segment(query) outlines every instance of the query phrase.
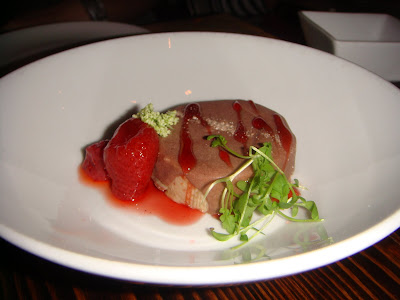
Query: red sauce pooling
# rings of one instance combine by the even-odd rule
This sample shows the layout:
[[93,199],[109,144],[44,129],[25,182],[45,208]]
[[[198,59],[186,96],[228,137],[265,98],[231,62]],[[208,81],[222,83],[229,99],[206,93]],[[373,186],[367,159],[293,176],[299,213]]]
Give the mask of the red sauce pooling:
[[241,117],[241,113],[242,107],[238,101],[235,101],[233,104],[233,108],[237,113],[238,118],[238,122],[234,135],[234,139],[239,142],[243,144],[246,150],[246,145],[248,138],[246,132],[246,130],[243,124]]
[[191,169],[195,167],[197,161],[194,155],[193,150],[193,142],[190,136],[189,129],[189,121],[195,117],[199,120],[202,125],[206,128],[209,134],[211,134],[211,129],[208,123],[201,117],[200,106],[198,103],[193,103],[187,105],[184,110],[184,115],[182,127],[181,131],[180,144],[181,142],[180,150],[178,158],[178,161],[181,167],[184,174],[189,173]]
[[151,215],[156,215],[161,219],[169,223],[179,225],[187,225],[192,224],[199,220],[204,214],[197,209],[193,209],[185,205],[179,204],[175,202],[166,196],[165,193],[159,190],[151,183],[148,188],[143,198],[135,204],[134,209],[139,211],[141,213]]
[[[83,166],[79,166],[78,170],[79,180],[82,184],[89,186],[101,188],[110,188],[110,182],[108,181],[96,181],[89,177],[85,171],[82,167]],[[111,195],[111,190],[110,193]]]
[[258,116],[259,117],[255,117],[252,121],[252,126],[255,128],[260,130],[263,129],[272,137],[274,137],[273,129],[268,125],[264,119]]
[[197,222],[204,214],[198,210],[175,202],[166,196],[165,193],[157,189],[152,181],[142,197],[133,201],[124,201],[117,198],[111,193],[109,182],[96,182],[89,178],[81,168],[79,168],[79,175],[81,183],[95,187],[101,190],[109,201],[111,203],[115,206],[130,209],[132,212],[144,215],[154,215],[171,224],[180,225],[188,225]]

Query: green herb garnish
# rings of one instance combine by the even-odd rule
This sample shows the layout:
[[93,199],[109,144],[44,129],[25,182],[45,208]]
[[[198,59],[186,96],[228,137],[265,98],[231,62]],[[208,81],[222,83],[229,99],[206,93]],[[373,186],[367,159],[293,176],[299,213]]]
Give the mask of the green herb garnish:
[[[239,169],[227,177],[215,180],[209,187],[205,194],[205,198],[215,185],[221,183],[225,183],[225,188],[221,197],[220,221],[227,233],[218,233],[211,227],[211,233],[218,241],[226,241],[238,235],[241,243],[232,249],[238,248],[252,239],[264,230],[264,229],[272,220],[274,216],[278,215],[290,221],[301,222],[318,222],[323,220],[319,218],[317,206],[313,201],[308,201],[304,198],[296,194],[296,189],[300,187],[297,179],[292,183],[290,183],[282,170],[274,163],[271,153],[272,147],[271,143],[265,143],[259,148],[252,146],[249,149],[249,156],[240,155],[228,147],[226,139],[220,135],[209,135],[206,140],[212,140],[211,147],[221,147],[234,156],[245,159],[245,161]],[[245,169],[252,166],[254,175],[246,181],[238,181],[235,186],[240,190],[239,194],[235,192],[233,180]],[[305,219],[296,218],[299,208],[306,209],[309,213],[309,218]],[[252,221],[255,212],[257,212],[262,216],[255,221]],[[291,209],[291,214],[290,216],[281,211]]]
[[161,137],[166,137],[170,134],[172,126],[178,123],[179,119],[176,115],[176,111],[167,111],[166,113],[162,113],[154,111],[153,104],[150,103],[137,113],[132,116],[134,118],[138,118],[153,127],[156,131]]

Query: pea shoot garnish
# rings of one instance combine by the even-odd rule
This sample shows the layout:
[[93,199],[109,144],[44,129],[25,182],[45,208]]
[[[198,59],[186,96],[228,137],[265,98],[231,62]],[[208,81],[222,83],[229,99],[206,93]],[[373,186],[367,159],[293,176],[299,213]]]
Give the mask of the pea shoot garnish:
[[[215,180],[209,187],[205,194],[205,198],[216,184],[223,183],[225,187],[221,197],[220,220],[227,233],[218,233],[212,228],[210,229],[213,237],[220,241],[226,241],[238,235],[241,242],[238,246],[233,247],[234,250],[245,244],[261,233],[277,214],[287,220],[295,222],[318,222],[323,220],[319,218],[317,206],[314,201],[309,201],[299,195],[297,191],[300,188],[298,180],[294,180],[294,183],[290,183],[282,170],[274,163],[271,153],[272,147],[271,143],[265,143],[259,148],[252,146],[249,149],[249,154],[245,156],[237,153],[228,147],[226,139],[220,135],[209,135],[206,140],[212,140],[211,147],[221,147],[229,153],[245,160],[239,169],[227,177]],[[238,194],[235,190],[233,181],[241,172],[251,166],[253,170],[254,175],[246,181],[240,181],[236,182],[236,186],[240,192]],[[309,218],[296,218],[300,207],[308,211]],[[259,218],[253,221],[253,214],[258,211]],[[290,209],[290,216],[282,211]]]

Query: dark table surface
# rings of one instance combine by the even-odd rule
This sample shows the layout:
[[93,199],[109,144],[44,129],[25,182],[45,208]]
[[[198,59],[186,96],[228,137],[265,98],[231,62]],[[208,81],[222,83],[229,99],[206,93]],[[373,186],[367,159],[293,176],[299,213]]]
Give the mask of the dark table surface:
[[[35,256],[20,249],[1,239],[0,244],[2,255],[0,262],[0,299],[400,299],[400,231],[399,229],[380,242],[360,252],[342,260],[317,269],[298,274],[276,279],[243,284],[213,287],[168,287],[115,280],[85,273],[57,265]],[[153,32],[178,31],[214,31],[231,32],[276,38],[281,38],[273,29],[263,28],[226,15],[209,17],[147,25],[146,28]],[[294,42],[301,42],[302,38],[297,28],[291,32],[286,32],[282,38],[288,40],[294,36]]]
[[208,287],[167,287],[115,280],[85,273],[54,264],[24,251],[2,240],[0,242],[2,253],[0,272],[1,292],[0,299],[173,299],[330,299],[399,299],[400,293],[400,229],[382,241],[352,256],[332,264],[311,271],[276,279],[230,286]]

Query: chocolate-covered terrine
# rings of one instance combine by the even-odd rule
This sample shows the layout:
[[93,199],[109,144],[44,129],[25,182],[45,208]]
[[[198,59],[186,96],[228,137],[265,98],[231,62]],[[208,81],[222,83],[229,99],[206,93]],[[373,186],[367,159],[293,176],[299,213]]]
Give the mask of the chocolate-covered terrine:
[[[155,185],[174,201],[211,214],[218,213],[220,206],[220,200],[224,184],[218,184],[205,199],[204,194],[210,184],[217,179],[230,175],[245,161],[232,155],[219,148],[210,147],[211,142],[205,138],[210,135],[223,135],[228,141],[227,145],[236,152],[246,155],[250,146],[259,146],[265,142],[272,142],[272,154],[274,161],[285,173],[288,178],[293,174],[295,163],[296,139],[283,116],[272,110],[251,101],[239,100],[221,100],[192,103],[171,108],[177,111],[179,121],[167,138],[160,138],[160,147],[157,161],[152,176]],[[245,180],[252,176],[252,168],[248,167],[236,180]]]

